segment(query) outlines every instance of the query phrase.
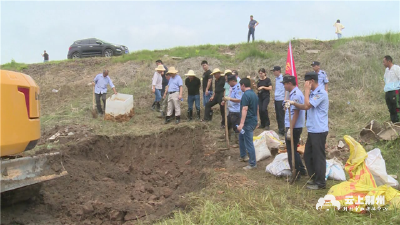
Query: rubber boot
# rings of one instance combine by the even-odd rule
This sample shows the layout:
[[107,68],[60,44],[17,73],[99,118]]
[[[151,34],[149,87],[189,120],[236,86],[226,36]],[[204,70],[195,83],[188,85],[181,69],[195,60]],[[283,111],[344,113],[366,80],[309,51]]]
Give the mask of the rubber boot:
[[176,124],[179,124],[180,122],[180,116],[176,116]]
[[188,114],[189,118],[188,116],[190,122],[191,120],[192,122],[193,116],[193,110],[189,110]]
[[161,102],[157,102],[156,105],[156,111],[159,112],[160,112],[160,106],[161,108],[160,103]]
[[212,109],[210,112],[210,118],[209,116],[210,120],[211,121],[212,121],[213,111]]
[[170,122],[170,118],[171,117],[167,116],[166,115],[164,124],[168,124]]
[[152,106],[151,107],[152,111],[153,110],[155,109],[156,102],[153,102]]
[[200,121],[200,110],[197,110],[196,112],[197,116],[197,120]]

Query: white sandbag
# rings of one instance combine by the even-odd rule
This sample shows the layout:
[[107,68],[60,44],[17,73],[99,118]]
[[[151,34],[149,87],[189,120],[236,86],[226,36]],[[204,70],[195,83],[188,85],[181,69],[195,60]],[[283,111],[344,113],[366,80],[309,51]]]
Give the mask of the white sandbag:
[[256,160],[257,162],[261,160],[265,159],[271,156],[271,153],[269,149],[268,148],[266,141],[266,136],[264,132],[258,136],[253,138],[253,143],[255,148]]
[[343,167],[343,165],[338,159],[334,158],[333,159],[327,160],[326,161],[326,174],[325,179],[328,179],[340,181],[346,181],[346,178],[345,173]]
[[399,188],[399,182],[392,177],[387,174],[386,170],[385,161],[382,156],[381,153],[380,149],[376,148],[366,153],[369,155],[368,156],[365,160],[366,165],[369,170],[372,174],[374,178],[377,185],[378,186],[387,184],[395,188]]
[[270,131],[265,131],[261,134],[264,134],[264,132],[266,136],[266,140],[267,146],[271,149],[277,149],[281,146],[279,145],[283,145],[283,143],[284,142],[280,141],[279,136],[275,131],[269,130]]
[[291,176],[292,172],[291,172],[289,163],[288,162],[288,158],[287,153],[282,153],[277,155],[276,155],[274,160],[270,164],[266,166],[266,172],[270,173],[275,176]]

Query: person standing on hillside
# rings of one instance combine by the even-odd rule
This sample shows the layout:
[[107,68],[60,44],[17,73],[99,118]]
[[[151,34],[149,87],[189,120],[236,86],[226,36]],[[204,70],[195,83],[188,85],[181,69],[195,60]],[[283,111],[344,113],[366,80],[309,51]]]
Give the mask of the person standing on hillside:
[[41,54],[44,59],[44,62],[48,62],[49,60],[49,56],[47,52],[45,51],[47,50],[44,50],[44,54]]
[[339,18],[333,26],[335,27],[335,32],[337,35],[337,36],[339,40],[342,36],[342,31],[345,27],[341,24]]
[[[116,96],[117,92],[114,85],[111,80],[109,76],[108,77],[109,71],[104,69],[102,74],[100,74],[96,75],[93,82],[92,82],[95,87],[95,94],[96,104],[98,112],[101,116],[103,116],[106,108],[106,106],[107,85],[109,85],[113,90]],[[103,109],[102,110],[100,99],[102,99],[104,107],[104,112]]]
[[[164,92],[162,92],[163,99],[162,102],[160,113],[161,113],[159,117],[158,115],[159,118],[164,118],[166,115],[168,111],[168,100],[169,94],[166,90],[168,89],[168,83],[167,84],[165,87]],[[165,73],[164,78],[169,82],[171,75],[167,73]]]
[[318,74],[314,72],[310,72],[305,74],[305,83],[304,87],[305,91],[305,97],[304,104],[294,101],[288,101],[290,105],[294,106],[300,110],[307,110],[307,119],[306,124],[308,135],[305,147],[304,158],[308,174],[312,179],[308,182],[307,188],[312,190],[325,189],[326,185],[325,177],[326,171],[326,148],[325,150],[326,141],[329,129],[328,124],[328,119],[329,101],[327,92],[318,83]]
[[[156,65],[157,67],[161,65],[163,66],[165,70],[164,71],[163,70],[161,74],[162,80],[162,84],[161,95],[162,97],[165,91],[165,88],[168,84],[168,80],[166,79],[166,75],[168,71],[168,69],[163,63],[160,59],[158,60],[156,60]],[[154,109],[155,107],[155,103],[153,102],[152,108]],[[162,98],[162,102],[164,102],[163,100]]]
[[215,77],[215,90],[208,103],[206,104],[205,108],[204,121],[211,121],[212,119],[212,115],[213,113],[211,108],[215,105],[218,104],[220,105],[220,110],[222,119],[221,122],[221,128],[224,128],[225,119],[224,114],[225,113],[224,106],[221,105],[222,99],[224,97],[225,89],[224,90],[225,82],[225,78],[221,76],[222,72],[217,68],[216,67],[211,74]]
[[323,90],[324,88],[327,93],[328,91],[328,85],[329,81],[327,75],[327,73],[323,70],[320,69],[320,62],[316,61],[313,61],[311,65],[315,73],[316,72],[318,75],[318,82],[320,87],[321,85]]
[[166,92],[164,95],[164,99],[166,96],[167,91],[169,95],[168,98],[168,110],[167,115],[165,119],[165,124],[169,123],[174,110],[175,110],[176,125],[180,123],[181,107],[182,93],[182,89],[183,83],[181,77],[177,74],[178,72],[174,67],[170,67],[168,74],[171,74],[171,79],[170,77],[168,85],[166,88]]
[[271,129],[270,128],[270,122],[268,112],[268,107],[270,100],[270,92],[272,89],[272,84],[270,78],[268,78],[266,74],[266,69],[262,68],[258,71],[259,75],[259,79],[256,85],[258,92],[258,99],[259,111],[261,123],[259,128],[264,128],[267,130]]
[[230,132],[232,128],[234,132],[229,135],[232,144],[233,143],[232,147],[237,147],[238,141],[237,137],[238,137],[239,132],[236,127],[240,124],[240,103],[243,93],[237,80],[236,76],[232,75],[231,75],[229,76],[228,77],[228,83],[230,86],[232,90],[230,91],[230,95],[224,98],[223,99],[222,105],[228,104],[227,107],[228,107],[228,111],[229,113],[227,117],[228,123],[228,131]]
[[197,115],[197,119],[200,120],[200,92],[201,82],[199,78],[197,78],[193,70],[189,70],[187,74],[184,75],[188,77],[185,80],[185,85],[188,89],[188,113],[187,117],[190,122],[193,118],[193,103],[195,103],[196,111]]
[[254,43],[255,38],[254,35],[256,26],[260,25],[259,24],[256,20],[253,19],[253,15],[250,16],[250,21],[248,27],[248,44],[250,40],[250,36],[252,36],[252,40]]
[[210,69],[207,61],[203,60],[201,63],[201,65],[204,71],[202,79],[203,93],[203,106],[206,106],[210,99],[213,94],[213,90],[212,83],[213,77],[211,73],[212,73]]
[[[241,118],[240,123],[237,129],[240,133],[239,136],[239,140],[240,156],[239,161],[244,162],[248,160],[250,164],[242,169],[246,170],[251,170],[257,168],[256,162],[256,158],[254,145],[253,140],[253,131],[257,128],[258,120],[258,98],[256,94],[251,90],[251,83],[249,78],[243,78],[240,82],[240,87],[243,94],[240,103],[240,112]],[[248,153],[249,157],[246,157]]]
[[160,111],[160,103],[162,96],[161,98],[162,84],[162,75],[161,75],[165,70],[165,68],[161,65],[160,65],[156,68],[155,69],[156,71],[153,76],[152,81],[152,93],[156,94],[155,95],[155,98],[152,109],[154,110],[156,108],[157,111]]
[[386,67],[384,77],[385,84],[384,88],[385,96],[386,103],[390,114],[390,118],[393,123],[399,122],[399,117],[398,113],[400,109],[400,99],[399,95],[400,85],[400,68],[398,65],[394,65],[392,57],[388,55],[385,55],[383,61],[383,65]]
[[283,78],[283,77],[281,73],[281,67],[277,66],[273,66],[275,67],[270,71],[272,71],[275,77],[275,102],[274,100],[275,106],[276,118],[278,125],[279,135],[280,133],[283,137],[285,134],[285,112],[283,108],[283,102],[285,99],[285,88],[283,82],[282,84]]
[[[306,171],[301,159],[300,155],[297,151],[297,146],[299,142],[300,138],[305,122],[305,111],[297,108],[293,105],[289,105],[288,109],[285,110],[284,124],[286,128],[286,135],[285,140],[287,150],[288,160],[290,167],[292,167],[291,138],[293,138],[293,143],[295,158],[295,167],[297,179],[300,179],[300,175],[306,175]],[[293,76],[284,76],[281,82],[284,86],[285,90],[289,92],[289,100],[296,102],[300,104],[304,104],[304,95],[296,85],[296,78]],[[289,133],[291,128],[293,129],[293,133]],[[290,124],[289,115],[291,118],[291,122]],[[290,115],[288,114],[290,110]]]

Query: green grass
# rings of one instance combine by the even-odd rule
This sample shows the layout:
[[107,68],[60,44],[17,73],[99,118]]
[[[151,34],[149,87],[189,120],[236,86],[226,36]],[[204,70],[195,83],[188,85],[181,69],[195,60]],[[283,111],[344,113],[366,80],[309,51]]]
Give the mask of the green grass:
[[8,63],[1,65],[1,69],[6,70],[17,71],[21,71],[28,68],[28,65],[24,63],[17,63],[13,58],[10,63]]
[[341,46],[342,45],[350,41],[359,40],[357,41],[372,42],[376,43],[379,42],[383,42],[386,44],[399,44],[400,42],[400,33],[386,32],[388,33],[382,34],[379,33],[366,36],[357,36],[345,38],[343,38],[339,40],[337,40],[334,46],[335,47]]

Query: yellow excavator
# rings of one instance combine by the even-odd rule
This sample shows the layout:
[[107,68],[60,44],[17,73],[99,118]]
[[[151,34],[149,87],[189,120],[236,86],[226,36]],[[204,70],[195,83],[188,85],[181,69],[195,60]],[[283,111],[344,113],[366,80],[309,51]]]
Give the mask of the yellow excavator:
[[5,192],[67,175],[67,172],[62,164],[61,156],[58,152],[45,154],[32,154],[29,156],[23,152],[31,150],[35,147],[41,135],[40,128],[40,99],[39,88],[31,76],[21,73],[4,70],[0,70],[1,76],[0,113],[1,121],[0,141],[1,171],[1,193]]

